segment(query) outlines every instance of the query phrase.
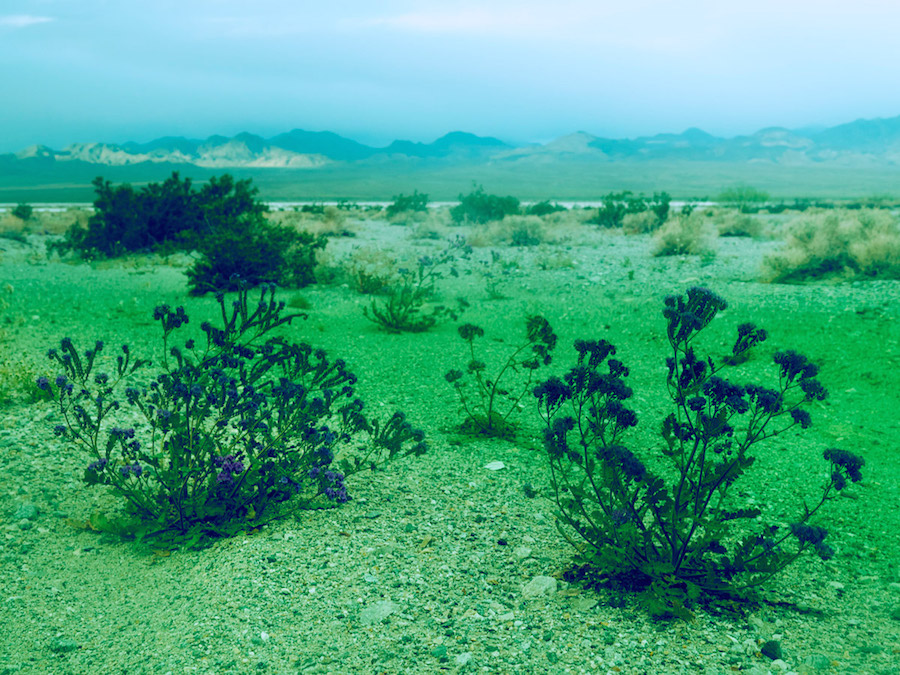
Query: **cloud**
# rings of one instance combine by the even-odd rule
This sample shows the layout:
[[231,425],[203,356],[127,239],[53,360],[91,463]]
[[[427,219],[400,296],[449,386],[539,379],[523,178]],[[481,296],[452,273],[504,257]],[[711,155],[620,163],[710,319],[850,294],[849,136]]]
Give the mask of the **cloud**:
[[38,24],[50,22],[54,20],[52,17],[25,15],[6,15],[0,17],[0,27],[23,28]]
[[365,27],[385,28],[414,33],[433,34],[514,35],[539,34],[549,29],[558,29],[571,22],[572,16],[558,9],[552,10],[527,2],[495,3],[491,8],[478,5],[460,6],[455,8],[435,7],[404,13],[379,16],[352,22]]

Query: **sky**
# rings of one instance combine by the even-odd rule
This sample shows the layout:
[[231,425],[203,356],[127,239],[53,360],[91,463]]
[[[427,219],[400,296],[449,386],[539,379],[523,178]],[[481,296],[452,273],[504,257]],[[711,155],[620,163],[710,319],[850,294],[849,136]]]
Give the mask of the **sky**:
[[59,149],[73,142],[148,141],[161,136],[209,137],[246,131],[268,137],[293,129],[328,130],[378,147],[398,138],[427,142],[459,129],[513,143],[544,142],[579,130],[614,139],[681,131],[693,126],[722,137],[746,134],[771,125],[795,128],[832,126],[857,119],[900,116],[900,1],[885,0],[375,0],[0,0],[0,152],[13,152],[38,143]]

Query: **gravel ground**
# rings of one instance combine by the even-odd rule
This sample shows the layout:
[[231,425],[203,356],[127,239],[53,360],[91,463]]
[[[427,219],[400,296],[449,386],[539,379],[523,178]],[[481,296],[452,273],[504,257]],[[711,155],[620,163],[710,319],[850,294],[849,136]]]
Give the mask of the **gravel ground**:
[[[57,416],[50,403],[3,407],[0,431],[0,675],[10,673],[893,673],[900,672],[900,554],[898,456],[900,393],[900,283],[780,286],[756,283],[760,259],[778,243],[724,238],[714,258],[652,258],[649,238],[586,230],[578,239],[541,249],[503,249],[502,256],[519,263],[502,288],[508,299],[490,300],[477,273],[440,282],[446,298],[462,292],[473,305],[464,319],[485,327],[487,348],[499,356],[521,333],[524,313],[540,310],[561,336],[554,363],[565,369],[574,337],[605,337],[620,347],[618,356],[630,366],[638,417],[658,421],[665,413],[661,297],[693,285],[707,285],[731,302],[704,342],[715,353],[725,353],[736,324],[749,319],[770,329],[772,349],[796,347],[823,364],[821,379],[833,395],[814,411],[814,425],[806,434],[763,448],[741,494],[788,518],[822,480],[821,449],[839,444],[867,457],[864,478],[822,516],[838,553],[831,561],[803,560],[788,569],[766,590],[772,601],[743,620],[712,615],[700,608],[693,623],[653,621],[631,602],[615,608],[610,597],[561,581],[573,553],[555,527],[546,468],[534,447],[537,427],[526,423],[517,443],[464,439],[453,432],[459,406],[442,373],[465,362],[464,346],[450,323],[418,336],[380,334],[360,311],[370,300],[338,285],[303,290],[313,308],[296,335],[350,361],[370,406],[404,410],[428,435],[432,450],[423,458],[401,460],[381,472],[355,475],[349,485],[353,500],[339,509],[310,511],[199,551],[144,549],[83,529],[91,512],[116,508],[116,499],[79,481],[87,458],[51,437]],[[4,354],[38,354],[63,336],[155,348],[152,307],[161,302],[187,305],[188,314],[210,312],[212,302],[184,296],[184,260],[143,259],[94,265],[49,262],[36,252],[37,236],[30,247],[3,241],[0,280],[12,285]],[[355,238],[333,240],[335,259],[362,245],[412,256],[435,250],[436,242],[411,240],[403,227],[367,222]],[[635,447],[653,442],[656,423],[648,421],[635,432]],[[523,485],[534,485],[539,496],[529,498]]]

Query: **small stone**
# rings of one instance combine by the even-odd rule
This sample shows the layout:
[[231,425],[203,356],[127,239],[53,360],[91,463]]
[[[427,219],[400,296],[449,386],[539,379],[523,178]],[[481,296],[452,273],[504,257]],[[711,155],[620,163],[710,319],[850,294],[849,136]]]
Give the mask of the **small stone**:
[[505,464],[502,461],[497,460],[487,463],[484,468],[492,471],[496,471],[501,470],[505,468]]
[[523,587],[522,594],[525,597],[535,597],[545,595],[550,595],[556,592],[557,588],[557,579],[547,576],[536,576]]
[[365,626],[379,623],[398,610],[399,608],[396,604],[389,600],[375,603],[363,609],[360,614],[360,622]]
[[837,591],[843,591],[845,587],[843,583],[836,581],[831,581],[827,583],[829,584],[828,585]]
[[764,655],[773,660],[782,659],[783,654],[780,642],[776,640],[771,640],[764,643],[760,648],[760,652]]
[[765,628],[765,622],[760,617],[756,616],[752,616],[748,618],[748,623],[752,629],[761,634],[767,632]]
[[454,661],[455,665],[462,666],[468,664],[472,657],[472,652],[463,652],[455,657]]
[[29,521],[37,519],[39,511],[35,505],[28,503],[22,503],[16,510],[12,517],[13,520],[29,520]]
[[529,547],[523,546],[519,546],[514,549],[514,554],[517,559],[523,560],[531,556],[533,550]]
[[803,659],[803,663],[813,669],[818,670],[828,670],[831,666],[831,660],[825,655],[819,653],[815,653],[807,656]]

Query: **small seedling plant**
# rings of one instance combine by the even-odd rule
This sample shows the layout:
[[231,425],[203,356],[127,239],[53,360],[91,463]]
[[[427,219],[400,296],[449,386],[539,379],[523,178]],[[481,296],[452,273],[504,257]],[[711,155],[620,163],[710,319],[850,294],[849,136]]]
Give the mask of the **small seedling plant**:
[[727,303],[708,289],[693,287],[683,296],[668,296],[665,301],[666,335],[672,355],[666,359],[668,392],[674,409],[663,421],[660,470],[652,470],[646,461],[624,445],[627,432],[638,423],[636,413],[625,405],[633,391],[625,384],[629,369],[614,357],[617,349],[606,340],[576,340],[577,364],[562,377],[552,377],[534,389],[545,426],[544,447],[549,463],[561,531],[579,552],[573,577],[641,591],[640,602],[652,615],[691,618],[691,604],[702,598],[737,607],[752,595],[751,591],[810,550],[827,560],[834,552],[825,540],[827,529],[809,522],[850,481],[859,481],[864,460],[841,449],[824,450],[828,465],[820,498],[810,507],[806,502],[788,528],[762,523],[762,509],[739,504],[733,486],[753,464],[752,447],[781,434],[810,427],[809,403],[827,398],[827,391],[816,378],[818,367],[796,351],[780,351],[773,354],[778,383],[772,389],[758,384],[735,384],[720,373],[768,336],[750,323],[740,324],[731,358],[721,365],[697,355],[692,343]]
[[459,256],[466,257],[472,252],[460,237],[451,242],[447,248],[436,256],[423,256],[418,259],[416,268],[399,268],[399,283],[386,300],[373,299],[370,307],[363,307],[364,315],[382,330],[391,333],[414,332],[425,332],[444,319],[456,320],[468,304],[463,298],[458,299],[456,307],[437,304],[426,304],[434,296],[437,281],[443,277],[446,268],[451,276],[458,277],[459,273],[453,264]]
[[[343,503],[350,499],[344,481],[347,476],[364,468],[373,468],[401,455],[425,453],[424,433],[411,427],[399,411],[384,423],[367,417],[362,400],[355,395],[356,377],[343,361],[305,343],[294,343],[273,332],[304,315],[283,313],[284,303],[275,301],[275,286],[265,285],[255,306],[244,287],[229,307],[223,294],[217,295],[223,325],[202,322],[205,346],[190,338],[177,347],[174,339],[190,320],[183,307],[157,306],[153,317],[162,327],[162,356],[155,372],[149,360],[134,358],[128,346],[122,346],[111,372],[101,370],[103,343],[81,352],[68,337],[47,354],[60,371],[56,378],[40,377],[37,386],[53,394],[63,421],[53,429],[56,435],[86,452],[92,460],[83,473],[87,485],[105,485],[126,501],[126,515],[120,519],[92,516],[91,527],[143,538],[157,536],[192,542],[253,528],[302,508]],[[141,420],[133,426],[120,423],[121,418]]]
[[543,366],[548,366],[552,360],[551,353],[557,342],[557,337],[548,321],[540,316],[527,316],[525,322],[525,339],[516,346],[493,377],[488,374],[486,362],[478,358],[475,342],[485,334],[481,327],[468,323],[458,326],[458,334],[468,345],[469,359],[465,373],[457,369],[450,370],[445,377],[458,394],[465,417],[460,429],[463,433],[503,438],[514,438],[517,427],[510,417],[521,409],[521,401],[531,390],[537,371]]

